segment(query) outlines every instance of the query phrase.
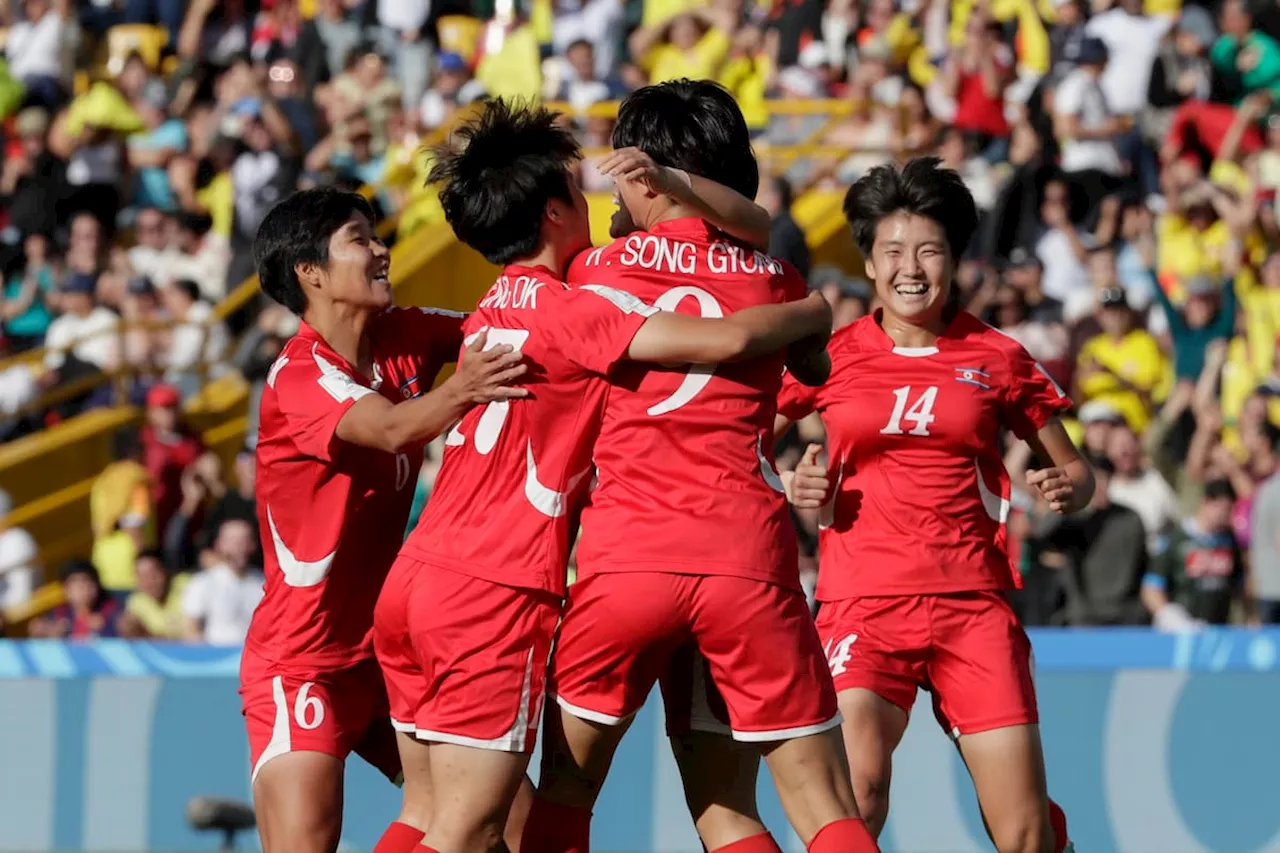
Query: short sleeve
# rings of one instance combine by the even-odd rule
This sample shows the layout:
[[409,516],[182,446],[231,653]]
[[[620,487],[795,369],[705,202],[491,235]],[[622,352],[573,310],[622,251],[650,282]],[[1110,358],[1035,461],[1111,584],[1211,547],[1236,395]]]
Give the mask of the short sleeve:
[[289,352],[279,358],[268,374],[268,384],[275,394],[277,406],[286,423],[290,437],[297,447],[305,454],[325,462],[333,461],[337,426],[344,415],[359,399],[375,392],[359,382],[343,367],[325,357],[312,348],[299,353]]
[[659,310],[629,293],[602,285],[592,284],[563,292],[563,303],[549,317],[554,344],[565,357],[587,371],[603,375],[610,373],[616,364],[624,359],[632,341],[641,326]]
[[816,408],[820,389],[801,384],[789,371],[784,372],[782,384],[778,397],[778,413],[789,420],[794,422],[802,419],[812,413]]
[[1019,439],[1028,439],[1054,418],[1070,408],[1071,400],[1065,392],[1039,363],[1038,364],[1022,346],[1018,345],[1009,352],[1009,375],[1005,392],[1003,420]]
[[1053,106],[1056,113],[1071,115],[1077,115],[1082,111],[1085,79],[1078,73],[1072,73],[1063,80],[1055,92]]
[[207,617],[209,609],[209,603],[208,599],[209,587],[207,575],[202,573],[193,576],[183,591],[181,608],[184,615],[192,620],[199,620]]

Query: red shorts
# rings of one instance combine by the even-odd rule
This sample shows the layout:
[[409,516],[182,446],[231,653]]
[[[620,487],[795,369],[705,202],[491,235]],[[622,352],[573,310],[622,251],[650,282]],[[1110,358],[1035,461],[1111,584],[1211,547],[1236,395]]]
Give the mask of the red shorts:
[[547,663],[562,601],[551,593],[504,586],[401,556],[394,564],[375,609],[374,644],[386,680],[393,726],[422,740],[504,751],[531,753],[535,745],[545,688]]
[[[669,730],[726,730],[717,720],[724,717],[735,740],[758,742],[782,740],[820,732],[839,725],[841,720],[821,645],[802,592],[771,584],[732,576],[702,576],[655,572],[626,572],[597,574],[571,587],[552,662],[551,692],[564,710],[581,718],[605,724],[619,724],[642,707],[655,681],[662,681]],[[705,658],[705,669],[677,651],[693,643]],[[715,713],[716,695],[706,690],[704,675],[709,674],[723,699],[723,714]]]
[[367,660],[347,668],[309,678],[289,675],[276,665],[246,652],[241,661],[241,687],[242,705],[248,733],[253,779],[270,759],[294,751],[320,752],[345,761],[353,751],[395,782],[402,772],[394,731],[388,721],[388,701],[384,681],[375,661]]
[[822,603],[816,624],[824,645],[837,691],[864,688],[909,712],[921,687],[932,693],[936,718],[952,736],[1038,722],[1031,645],[1015,613],[998,590],[973,593],[852,598]]

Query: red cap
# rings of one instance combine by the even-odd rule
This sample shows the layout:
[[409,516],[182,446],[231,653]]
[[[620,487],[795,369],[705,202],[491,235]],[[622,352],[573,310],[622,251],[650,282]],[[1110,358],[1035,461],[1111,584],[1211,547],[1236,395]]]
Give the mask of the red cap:
[[147,407],[175,407],[179,405],[181,398],[179,391],[174,386],[166,384],[159,384],[149,389],[146,395],[145,402]]

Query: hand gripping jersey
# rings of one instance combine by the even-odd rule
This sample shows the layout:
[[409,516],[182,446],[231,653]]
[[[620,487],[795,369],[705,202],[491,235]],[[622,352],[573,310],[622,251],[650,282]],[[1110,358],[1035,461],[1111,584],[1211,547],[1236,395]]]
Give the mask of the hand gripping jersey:
[[564,594],[569,532],[590,481],[593,451],[608,386],[604,378],[623,359],[637,330],[655,310],[632,296],[607,288],[569,289],[548,270],[508,266],[464,325],[467,340],[484,330],[489,345],[509,344],[524,354],[530,367],[527,382],[532,398],[474,407],[447,436],[443,464],[427,507],[402,552],[416,560],[503,585]]

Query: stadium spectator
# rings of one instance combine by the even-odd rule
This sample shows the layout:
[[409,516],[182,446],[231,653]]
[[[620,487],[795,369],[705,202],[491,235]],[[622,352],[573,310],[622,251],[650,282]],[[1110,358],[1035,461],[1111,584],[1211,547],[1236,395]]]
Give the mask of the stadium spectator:
[[67,601],[33,620],[30,626],[30,636],[51,639],[85,640],[117,636],[117,624],[120,612],[120,602],[101,587],[97,571],[89,560],[73,559],[62,565],[60,576]]
[[224,370],[224,361],[228,355],[229,335],[225,325],[215,317],[213,305],[201,299],[199,285],[183,278],[159,290],[160,298],[173,325],[169,330],[167,343],[158,362],[165,368],[164,380],[180,389],[184,400],[196,393],[205,379],[218,377]]
[[1208,624],[1221,625],[1228,622],[1234,604],[1244,593],[1245,573],[1243,558],[1232,530],[1231,520],[1236,494],[1229,481],[1220,478],[1206,484],[1201,502],[1195,514],[1164,537],[1153,559],[1151,569],[1142,581],[1142,599],[1156,627],[1162,630],[1183,630]]
[[0,303],[0,324],[6,345],[11,352],[21,352],[42,344],[53,317],[49,304],[55,274],[50,254],[51,245],[47,235],[40,233],[28,234],[23,242],[22,268],[7,278],[3,299]]
[[250,560],[257,547],[251,526],[243,520],[228,520],[220,527],[213,548],[213,561],[194,575],[188,584],[182,599],[182,611],[187,620],[185,634],[186,640],[224,646],[241,644],[246,636],[253,611],[262,597],[264,579],[261,570],[251,565]]
[[203,451],[202,441],[187,427],[180,411],[181,395],[178,389],[164,384],[154,386],[145,395],[145,424],[142,430],[143,462],[151,478],[156,512],[156,526],[158,531],[165,531],[182,501],[181,479],[184,471],[198,459]]
[[808,279],[811,267],[811,254],[803,231],[794,219],[791,210],[794,199],[793,189],[785,177],[775,176],[762,181],[758,202],[771,216],[769,254],[792,264],[802,276]]
[[1159,472],[1144,464],[1142,447],[1138,435],[1125,424],[1117,424],[1111,429],[1106,441],[1106,456],[1112,467],[1109,483],[1109,498],[1112,502],[1129,508],[1140,516],[1147,534],[1148,550],[1153,553],[1157,551],[1163,536],[1181,520],[1181,508],[1173,489]]
[[1149,621],[1138,594],[1148,570],[1146,536],[1141,517],[1135,511],[1110,500],[1113,467],[1107,457],[1096,457],[1093,464],[1097,483],[1092,503],[1085,512],[1069,517],[1038,511],[1027,543],[1032,555],[1030,575],[1026,578],[1027,591],[1022,595],[1023,613],[1029,624],[1052,625],[1133,625]]
[[134,638],[150,638],[180,640],[186,638],[187,622],[182,608],[190,575],[184,573],[172,574],[167,568],[160,553],[153,549],[140,552],[136,557],[135,571],[137,578],[137,589],[128,596],[119,623],[120,636]]
[[0,489],[0,631],[3,630],[5,613],[28,602],[40,580],[41,568],[37,544],[27,531],[10,523],[8,518],[13,510],[13,503],[8,493]]
[[144,452],[142,440],[137,430],[131,428],[118,431],[113,437],[112,447],[114,460],[95,480],[90,493],[90,515],[94,538],[92,558],[104,587],[114,593],[128,592],[136,586],[134,567],[137,554],[155,545],[156,534],[152,476],[143,464]]
[[1258,490],[1252,505],[1252,525],[1254,532],[1250,549],[1250,575],[1260,622],[1267,624],[1280,624],[1280,471],[1265,481]]
[[1165,360],[1154,337],[1144,330],[1135,326],[1135,319],[1123,290],[1117,287],[1104,288],[1098,295],[1097,321],[1102,333],[1088,339],[1079,354],[1075,378],[1082,401],[1102,400],[1115,408],[1135,431],[1145,430],[1151,418],[1151,402],[1158,385],[1164,380]]

